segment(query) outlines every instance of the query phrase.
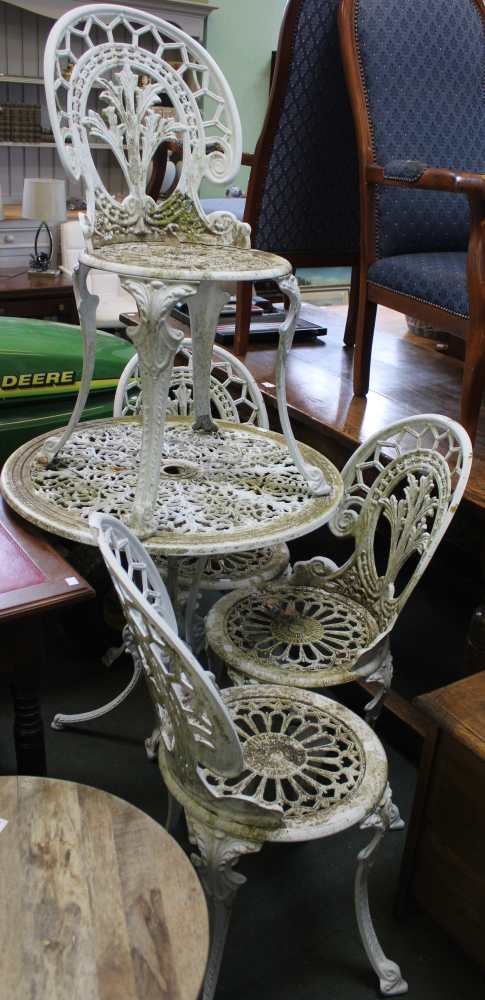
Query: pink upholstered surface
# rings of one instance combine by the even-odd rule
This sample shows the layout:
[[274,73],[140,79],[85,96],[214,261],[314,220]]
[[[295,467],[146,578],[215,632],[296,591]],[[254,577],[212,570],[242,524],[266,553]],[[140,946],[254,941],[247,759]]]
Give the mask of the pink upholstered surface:
[[28,555],[15,540],[5,526],[0,523],[0,594],[36,585],[42,583],[46,577]]

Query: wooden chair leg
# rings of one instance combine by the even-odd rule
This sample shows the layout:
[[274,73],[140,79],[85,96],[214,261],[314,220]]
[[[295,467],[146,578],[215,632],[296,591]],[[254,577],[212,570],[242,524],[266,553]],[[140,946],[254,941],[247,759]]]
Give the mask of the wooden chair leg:
[[358,396],[366,396],[369,387],[370,365],[377,306],[377,304],[367,299],[367,284],[361,279],[360,286],[358,316],[355,338],[354,371],[354,393]]
[[472,327],[468,336],[464,366],[460,418],[462,423],[468,432],[473,444],[476,435],[485,383],[485,329],[473,330]]
[[353,347],[355,343],[355,336],[358,317],[359,294],[360,278],[360,266],[357,264],[352,267],[351,274],[351,281],[349,295],[348,311],[346,325],[344,335],[344,345],[348,347]]
[[249,338],[253,287],[252,283],[244,282],[246,283],[238,283],[236,294],[236,310],[235,333],[233,349],[235,354],[239,356],[243,356],[247,353],[249,342]]

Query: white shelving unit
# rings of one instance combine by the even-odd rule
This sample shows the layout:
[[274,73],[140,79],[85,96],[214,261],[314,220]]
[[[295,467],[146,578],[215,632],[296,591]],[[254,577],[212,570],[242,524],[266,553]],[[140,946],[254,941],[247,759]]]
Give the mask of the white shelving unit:
[[[43,57],[46,40],[53,22],[52,18],[48,16],[49,2],[38,2],[38,14],[0,0],[0,114],[3,104],[40,104],[43,129],[50,128],[45,102],[43,74]],[[65,174],[59,159],[54,142],[22,142],[0,141],[0,182],[4,205],[18,205],[22,199],[24,177],[64,178]],[[205,41],[207,17],[216,6],[189,0],[140,0],[134,6],[144,7],[177,24],[185,31],[202,41]],[[19,218],[0,221],[0,268],[22,266],[28,262],[37,224]],[[109,189],[114,192],[125,190],[122,175],[109,150],[103,143],[93,143],[92,148],[97,150],[96,159],[98,170],[106,178]],[[82,198],[82,186],[69,179],[67,186],[68,197]]]
[[[0,0],[0,107],[10,104],[37,104],[41,106],[42,128],[50,128],[45,104],[43,84],[43,57],[46,40],[53,22],[52,18],[43,15],[49,10],[49,3],[39,3],[39,14],[21,8],[4,0]],[[0,181],[4,204],[18,204],[22,197],[24,177],[65,177],[53,142],[22,142],[0,141]],[[142,0],[136,5],[155,11],[160,16],[172,21],[201,41],[205,39],[207,17],[215,8],[213,4],[198,3],[193,0]],[[109,172],[109,186],[112,191],[123,190],[120,170],[114,163],[106,146],[101,143],[93,143],[93,148],[98,150],[98,168],[104,176]],[[83,194],[80,185],[68,180],[68,196],[78,198]]]

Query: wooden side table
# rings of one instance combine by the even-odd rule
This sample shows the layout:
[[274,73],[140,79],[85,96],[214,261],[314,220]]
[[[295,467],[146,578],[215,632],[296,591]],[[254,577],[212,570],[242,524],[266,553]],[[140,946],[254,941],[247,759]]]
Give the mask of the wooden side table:
[[415,702],[430,722],[424,745],[413,811],[408,830],[400,878],[398,907],[402,912],[411,891],[422,907],[485,969],[485,671],[417,698]]
[[30,274],[26,271],[19,273],[18,269],[0,269],[0,317],[4,316],[43,319],[52,319],[66,323],[79,324],[79,319],[73,291],[72,280],[63,274],[59,276]]
[[38,679],[42,665],[45,627],[49,611],[94,597],[94,590],[51,546],[43,533],[28,525],[10,510],[0,496],[0,639],[2,650],[0,669],[10,675],[15,714],[14,735],[18,772],[25,774],[45,774],[46,766],[43,729],[38,699]]
[[133,806],[105,792],[70,782],[28,777],[0,777],[0,913],[1,995],[7,1000],[115,1000],[196,1000],[201,985],[208,954],[208,915],[202,888],[189,860],[171,836],[151,818]]

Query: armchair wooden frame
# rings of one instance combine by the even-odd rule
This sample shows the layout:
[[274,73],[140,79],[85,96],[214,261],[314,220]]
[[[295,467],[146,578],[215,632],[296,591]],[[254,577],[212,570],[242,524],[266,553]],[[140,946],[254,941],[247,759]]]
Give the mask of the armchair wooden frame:
[[[339,26],[344,68],[355,121],[360,177],[361,259],[354,361],[354,391],[357,396],[366,396],[369,386],[371,354],[377,305],[386,306],[466,339],[466,349],[460,411],[460,418],[473,443],[476,434],[485,380],[485,175],[455,171],[424,164],[416,164],[416,179],[406,180],[393,174],[386,166],[375,163],[373,140],[355,35],[355,20],[356,0],[342,0],[339,11]],[[376,186],[382,185],[467,195],[470,208],[470,227],[467,264],[467,275],[469,299],[469,318],[452,315],[445,309],[379,286],[367,280],[368,267],[376,261]],[[472,0],[479,11],[485,28],[485,10],[480,0]]]
[[[304,0],[288,0],[280,32],[274,72],[267,112],[254,154],[243,154],[242,163],[251,166],[251,170],[245,208],[244,221],[249,224],[254,233],[259,214],[275,136],[281,115],[287,90],[293,55],[294,42],[301,10]],[[348,346],[353,346],[357,319],[358,297],[360,283],[359,264],[359,254],[318,254],[301,251],[290,252],[286,250],[284,255],[294,268],[301,267],[350,266],[352,270],[348,315],[343,342]],[[234,347],[234,354],[245,355],[248,350],[252,295],[252,285],[239,284],[237,290],[237,304]]]

